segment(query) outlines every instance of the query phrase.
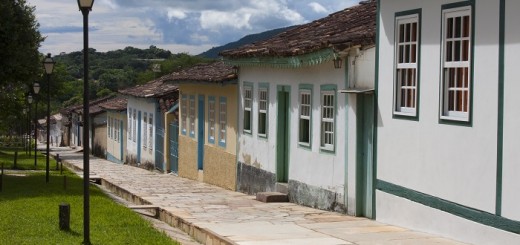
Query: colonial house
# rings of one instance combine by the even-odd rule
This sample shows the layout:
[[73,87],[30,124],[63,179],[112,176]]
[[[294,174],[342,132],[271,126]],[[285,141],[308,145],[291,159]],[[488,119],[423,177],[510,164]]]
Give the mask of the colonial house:
[[202,64],[171,74],[171,81],[178,84],[181,96],[180,105],[179,163],[178,170],[179,176],[197,180],[205,182],[232,190],[236,189],[236,154],[238,94],[237,85],[237,76],[233,71],[232,66],[226,65],[221,61],[208,64]]
[[106,111],[106,126],[107,130],[106,137],[107,144],[106,149],[106,156],[107,160],[118,163],[124,163],[126,155],[127,127],[127,99],[122,97],[116,97],[99,104],[99,107]]
[[[375,56],[376,2],[363,2],[358,5],[332,14],[327,17],[291,29],[269,39],[221,53],[225,62],[238,67],[239,85],[237,190],[251,194],[269,191],[287,191],[290,201],[320,209],[340,211],[355,215],[372,216],[372,181],[370,177],[372,132],[370,126],[372,115]],[[195,100],[196,96],[188,99]]]
[[127,98],[127,126],[126,163],[139,166],[150,169],[156,169],[162,171],[167,171],[167,167],[165,163],[164,148],[164,140],[165,132],[164,119],[165,113],[169,111],[177,101],[178,97],[178,86],[166,82],[170,75],[167,75],[144,84],[118,91]]
[[518,161],[520,157],[520,116],[519,112],[520,98],[516,93],[520,74],[520,17],[517,12],[520,8],[520,0],[497,0],[475,1],[447,0],[437,1],[379,0],[377,83],[376,87],[377,107],[376,148],[375,152],[377,175],[375,189],[377,220],[451,237],[466,242],[478,244],[520,244],[520,165]]

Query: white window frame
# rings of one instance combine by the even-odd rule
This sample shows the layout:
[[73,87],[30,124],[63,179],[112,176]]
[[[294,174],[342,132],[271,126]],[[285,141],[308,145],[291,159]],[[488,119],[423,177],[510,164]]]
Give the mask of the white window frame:
[[147,128],[148,118],[148,113],[146,112],[143,113],[142,133],[143,135],[142,148],[146,150],[147,148],[148,132],[147,134],[148,126]]
[[[267,138],[268,132],[268,123],[269,117],[268,119],[269,99],[269,93],[268,84],[266,85],[261,85],[258,90],[258,136],[263,138]],[[265,114],[263,118],[264,122],[261,122],[262,118],[261,114]],[[262,126],[263,124],[263,128],[264,132],[261,132]]]
[[[243,117],[244,115],[244,122],[243,129],[244,133],[250,134],[252,133],[253,123],[253,119],[252,121],[253,116],[252,112],[254,111],[252,110],[253,104],[253,87],[252,83],[251,85],[247,84],[249,85],[244,85],[244,112]],[[249,128],[246,128],[246,117],[249,123]],[[246,113],[248,113],[248,119],[246,116]]]
[[184,135],[188,134],[187,133],[187,124],[188,112],[187,107],[188,99],[187,95],[182,95],[181,98],[181,133]]
[[208,142],[212,144],[216,143],[215,142],[216,124],[216,104],[215,97],[213,96],[209,96],[208,101]]
[[[395,26],[395,38],[394,42],[395,48],[395,78],[394,105],[394,114],[413,117],[417,116],[419,98],[419,81],[418,72],[420,36],[421,28],[419,14],[412,14],[410,15],[396,17]],[[415,33],[413,33],[413,24],[416,24]],[[403,32],[403,36],[401,36],[401,31]]]
[[133,109],[133,129],[132,127],[133,141],[135,144],[137,136],[136,130],[137,126],[137,119],[136,115],[137,115],[136,109]]
[[[311,136],[312,128],[312,90],[310,89],[303,88],[299,90],[299,98],[298,96],[299,104],[299,112],[298,117],[299,115],[298,130],[298,143],[303,146],[310,147],[312,140]],[[302,120],[308,121],[308,129],[305,133],[307,134],[308,142],[302,142]],[[303,96],[307,97],[305,100]]]
[[227,101],[226,97],[220,97],[219,102],[219,146],[224,147],[226,147],[227,121]]
[[193,138],[195,137],[195,119],[196,111],[195,106],[196,108],[195,101],[195,97],[194,95],[190,95],[189,98],[189,114],[188,112],[189,120],[189,136]]
[[[154,137],[153,132],[153,113],[149,113],[148,122],[149,120],[148,127],[149,127],[148,132],[149,133],[148,140],[148,148],[150,153],[152,153],[153,147],[153,141]],[[146,145],[146,142],[145,143]]]
[[[472,48],[473,44],[472,35],[472,27],[474,24],[472,18],[472,6],[456,7],[442,10],[442,51],[441,74],[441,111],[440,119],[465,122],[470,121],[472,80]],[[449,19],[453,19],[453,37],[447,37],[447,24]],[[461,17],[460,37],[455,37],[456,29],[456,23],[455,19]],[[465,16],[469,22],[467,32],[467,36],[464,36],[464,20]],[[467,60],[464,60],[464,43],[466,43]],[[460,46],[458,61],[455,52],[457,46]],[[454,108],[450,108],[450,92],[453,96],[452,104]],[[458,96],[462,96],[461,105],[457,104]],[[448,50],[452,50],[450,60],[448,60]],[[449,86],[450,82],[450,78],[454,79],[452,88]],[[453,77],[446,74],[453,70]],[[462,73],[458,74],[457,69],[461,69]],[[460,74],[463,78],[458,78]],[[456,44],[460,41],[460,45]],[[460,83],[456,81],[460,79]]]
[[[326,151],[335,151],[335,138],[336,134],[335,129],[336,105],[336,101],[337,97],[334,90],[321,90],[321,119],[320,117],[321,124],[321,131],[320,135],[321,140],[320,149]],[[332,101],[326,99],[332,97]]]

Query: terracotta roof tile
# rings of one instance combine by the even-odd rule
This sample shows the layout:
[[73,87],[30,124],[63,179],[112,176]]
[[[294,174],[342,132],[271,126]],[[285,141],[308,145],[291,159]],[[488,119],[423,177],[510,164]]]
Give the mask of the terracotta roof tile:
[[158,98],[169,95],[167,94],[178,92],[178,86],[174,84],[165,82],[171,79],[171,74],[169,74],[156,79],[151,81],[145,84],[132,87],[117,91],[124,95],[128,95],[136,97],[145,98]]
[[127,99],[119,96],[108,100],[99,104],[99,107],[106,110],[114,110],[119,111],[126,110],[127,108]]
[[170,76],[170,81],[185,82],[222,82],[236,80],[237,76],[233,71],[232,66],[224,64],[225,63],[221,61],[216,61],[218,62],[199,64],[194,66],[190,68],[187,68],[177,72],[172,73]]
[[324,18],[294,28],[281,33],[269,39],[262,41],[242,46],[236,49],[222,51],[219,55],[232,58],[280,56],[284,57],[300,55],[310,53],[327,48],[332,48],[339,52],[350,46],[361,45],[371,45],[375,44],[376,29],[376,0],[361,2],[357,5],[332,14]]

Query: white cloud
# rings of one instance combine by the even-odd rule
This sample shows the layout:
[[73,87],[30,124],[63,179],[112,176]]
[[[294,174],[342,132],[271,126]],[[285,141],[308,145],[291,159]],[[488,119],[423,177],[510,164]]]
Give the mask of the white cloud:
[[184,11],[178,9],[168,8],[167,10],[167,14],[169,21],[173,21],[171,20],[175,18],[178,19],[184,19],[188,16],[187,15]]
[[212,30],[219,29],[225,27],[232,27],[236,29],[241,29],[245,28],[247,29],[251,29],[249,22],[252,14],[248,11],[240,10],[242,11],[237,11],[233,13],[224,12],[220,11],[202,11],[200,18],[200,24],[203,29],[208,29]]
[[309,8],[310,6],[314,12],[319,13],[326,13],[328,12],[327,9],[320,4],[316,2],[312,2],[308,4]]

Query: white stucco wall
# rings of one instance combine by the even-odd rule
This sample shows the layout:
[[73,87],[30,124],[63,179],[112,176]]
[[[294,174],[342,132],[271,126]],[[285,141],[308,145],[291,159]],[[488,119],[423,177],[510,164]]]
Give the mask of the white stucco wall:
[[[441,28],[441,5],[458,1],[439,1],[381,0],[378,97],[378,128],[377,175],[378,179],[478,210],[495,214],[497,178],[497,153],[499,62],[499,1],[475,1],[475,32],[474,48],[472,124],[468,126],[439,123]],[[377,220],[453,237],[468,242],[480,244],[518,244],[520,239],[518,235],[483,225],[401,198],[377,190]],[[392,118],[394,82],[394,30],[395,12],[421,8],[422,12],[419,119],[415,121]],[[517,69],[519,46],[518,24],[506,24],[506,69],[504,119],[504,140],[503,217],[519,220],[520,216],[519,182],[516,175],[520,170],[518,165],[520,140],[517,136],[520,116],[516,107],[520,100],[515,94],[519,73]],[[509,0],[506,8],[509,23],[519,23],[516,11],[520,6],[520,2]]]
[[[476,10],[474,68],[473,96],[473,126],[459,126],[439,123],[439,87],[440,55],[441,4],[457,1],[403,1],[382,1],[382,7],[380,33],[379,95],[378,150],[377,177],[382,180],[460,204],[493,213],[495,208],[496,162],[497,101],[498,85],[498,67],[497,63],[498,47],[489,43],[498,43],[498,4],[484,1],[480,1]],[[422,8],[422,35],[420,69],[420,88],[419,121],[392,119],[394,62],[394,12]]]
[[520,17],[517,12],[520,8],[520,1],[514,0],[506,0],[506,6],[505,45],[504,88],[504,138],[503,171],[502,216],[516,220],[520,220],[520,182],[518,175],[520,172],[520,164],[518,164],[520,157],[520,131],[519,127],[520,123],[520,111],[518,107],[520,104],[520,97],[516,94],[520,87],[520,70],[518,66],[520,63]]
[[[346,116],[345,95],[336,93],[337,109],[335,130],[336,144],[335,153],[328,153],[320,152],[320,126],[321,112],[320,85],[327,84],[336,84],[338,90],[345,88],[345,69],[334,69],[332,62],[324,64],[300,69],[282,69],[251,67],[243,67],[240,72],[240,108],[243,108],[243,81],[254,83],[252,116],[252,127],[253,131],[251,135],[243,133],[243,112],[239,111],[239,138],[238,157],[240,162],[249,162],[254,166],[276,174],[276,145],[277,125],[277,85],[287,85],[291,87],[290,94],[289,149],[289,179],[296,180],[307,184],[343,194],[345,169],[345,120]],[[312,148],[308,149],[298,146],[299,84],[313,84],[312,95]],[[258,138],[258,83],[269,83],[269,102],[268,139]]]
[[[142,142],[144,139],[144,134],[148,130],[144,130],[144,126],[149,125],[148,123],[144,124],[144,113],[147,113],[148,117],[152,112],[153,116],[153,136],[154,138],[152,142],[153,148],[150,150],[147,146],[146,150],[143,146],[144,142],[141,145],[141,158],[139,162],[142,163],[148,162],[153,163],[155,162],[154,154],[155,150],[155,126],[157,118],[156,111],[156,103],[154,99],[146,99],[142,98],[128,97],[128,102],[127,107],[128,111],[135,109],[136,111],[136,121],[140,120],[139,119],[139,114],[141,115],[140,118],[141,122],[140,125],[141,129],[139,130],[136,126],[136,134],[141,134],[140,138]],[[138,141],[130,140],[129,134],[131,133],[129,128],[127,135],[127,148],[126,146],[128,156],[132,156],[133,158],[137,158],[137,153]],[[139,123],[136,124],[139,126]],[[148,142],[145,143],[148,145]],[[149,139],[146,140],[149,141]]]

